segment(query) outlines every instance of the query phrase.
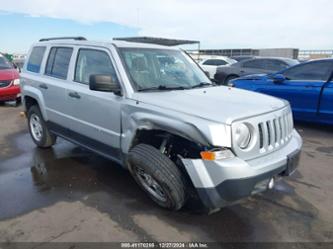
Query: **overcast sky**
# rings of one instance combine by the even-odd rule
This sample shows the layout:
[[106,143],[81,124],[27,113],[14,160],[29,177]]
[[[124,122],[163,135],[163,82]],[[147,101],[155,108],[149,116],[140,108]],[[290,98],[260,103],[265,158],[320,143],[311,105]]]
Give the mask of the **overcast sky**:
[[[107,34],[99,35],[92,33],[91,39],[103,37],[109,39],[113,36],[139,35],[175,38],[196,39],[201,41],[204,48],[232,48],[247,47],[258,48],[281,47],[293,47],[307,49],[333,49],[333,0],[252,0],[248,1],[244,0],[167,0],[163,1],[151,0],[132,1],[126,0],[116,1],[108,0],[0,0],[0,10],[1,22],[14,13],[23,14],[25,18],[34,18],[34,24],[40,18],[44,26],[55,21],[64,20],[74,23],[72,33],[78,34],[77,28],[91,30],[101,24],[105,25],[110,27],[100,31]],[[22,26],[32,34],[39,31],[37,24],[31,25],[31,29],[22,23]],[[22,47],[26,47],[24,43],[30,39],[21,39]],[[119,34],[112,29],[123,29]],[[62,28],[58,27],[57,34],[61,33]],[[0,37],[10,37],[2,33]],[[65,34],[71,33],[67,28]],[[21,46],[19,42],[14,46]]]

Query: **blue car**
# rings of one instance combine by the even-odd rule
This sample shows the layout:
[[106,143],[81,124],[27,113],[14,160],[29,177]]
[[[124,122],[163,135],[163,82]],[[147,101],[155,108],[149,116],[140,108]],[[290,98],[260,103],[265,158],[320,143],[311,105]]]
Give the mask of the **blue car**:
[[235,87],[258,92],[274,96],[288,100],[290,103],[293,111],[294,119],[297,120],[327,124],[333,124],[333,59],[323,59],[319,60],[315,60],[300,64],[283,70],[276,73],[263,75],[251,75],[232,80],[230,84]]

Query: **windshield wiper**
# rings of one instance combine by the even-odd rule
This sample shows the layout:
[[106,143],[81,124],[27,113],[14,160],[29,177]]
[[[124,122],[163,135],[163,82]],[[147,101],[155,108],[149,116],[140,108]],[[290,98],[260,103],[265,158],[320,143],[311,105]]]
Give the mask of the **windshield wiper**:
[[187,88],[180,86],[171,87],[163,85],[160,85],[152,87],[138,89],[138,91],[142,92],[143,91],[147,91],[162,90],[183,90],[187,89]]
[[198,84],[190,87],[193,89],[194,88],[198,88],[210,85],[211,86],[213,86],[213,84],[208,82],[201,82]]

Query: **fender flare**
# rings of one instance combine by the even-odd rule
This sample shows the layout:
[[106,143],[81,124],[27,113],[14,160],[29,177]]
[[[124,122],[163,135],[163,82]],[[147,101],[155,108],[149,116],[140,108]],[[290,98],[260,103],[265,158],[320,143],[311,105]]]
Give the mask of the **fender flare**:
[[28,85],[24,85],[22,90],[23,94],[22,102],[23,102],[25,108],[26,110],[25,97],[30,97],[36,100],[38,104],[44,120],[47,121],[48,119],[45,107],[45,103],[44,98],[41,92],[42,91],[40,91],[34,87]]

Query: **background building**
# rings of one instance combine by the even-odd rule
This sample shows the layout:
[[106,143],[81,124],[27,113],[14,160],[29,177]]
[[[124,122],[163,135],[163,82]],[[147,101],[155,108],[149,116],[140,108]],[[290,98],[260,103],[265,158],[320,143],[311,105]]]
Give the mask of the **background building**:
[[300,50],[299,53],[299,59],[306,60],[312,59],[327,58],[333,58],[333,50]]
[[[231,57],[234,56],[258,56],[277,57],[284,57],[296,59],[298,58],[299,50],[300,49],[292,48],[278,48],[258,49],[245,48],[243,49],[203,49],[199,50],[200,54],[211,55],[219,55]],[[193,52],[195,51],[191,51],[191,53]]]

